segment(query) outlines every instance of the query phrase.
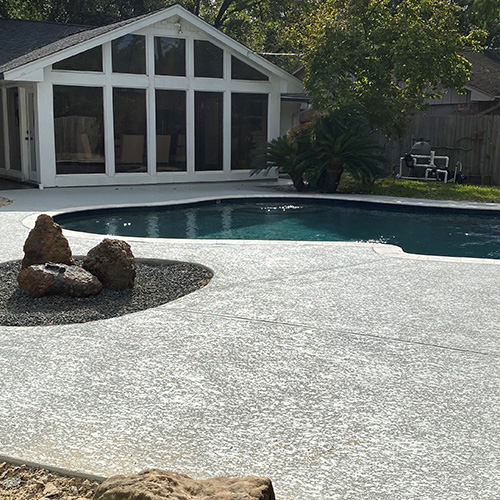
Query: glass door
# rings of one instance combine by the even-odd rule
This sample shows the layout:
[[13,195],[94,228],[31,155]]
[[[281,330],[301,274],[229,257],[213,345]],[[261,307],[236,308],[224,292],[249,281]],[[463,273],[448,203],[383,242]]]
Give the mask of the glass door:
[[36,136],[35,129],[36,131],[35,108],[35,96],[33,91],[26,91],[26,108],[27,118],[26,125],[27,127],[24,139],[28,141],[27,150],[27,155],[28,179],[31,181],[38,181],[39,179],[36,154]]
[[21,136],[19,102],[19,90],[17,87],[7,88],[7,109],[9,144],[9,148],[10,170],[14,172],[19,172],[19,177],[21,173],[21,142],[20,138]]

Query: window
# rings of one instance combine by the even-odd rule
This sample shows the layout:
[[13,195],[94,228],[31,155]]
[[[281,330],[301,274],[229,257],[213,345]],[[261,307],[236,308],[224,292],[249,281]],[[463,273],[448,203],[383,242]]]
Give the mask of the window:
[[264,81],[268,81],[268,77],[264,74],[245,63],[236,58],[237,57],[231,56],[231,79],[251,80]]
[[186,171],[186,91],[164,90],[156,90],[156,132],[157,172]]
[[207,41],[195,40],[194,43],[194,55],[195,77],[223,78],[223,50]]
[[195,92],[195,170],[200,171],[223,170],[223,93],[213,92]]
[[103,72],[102,46],[99,46],[68,58],[53,64],[52,69],[57,70],[81,71],[98,72]]
[[159,75],[178,76],[186,76],[185,40],[181,39],[162,37],[154,37],[155,59],[155,74]]
[[135,35],[129,34],[112,41],[112,62],[113,72],[135,74],[146,74],[145,42],[145,37],[140,35]]
[[114,124],[115,154],[116,172],[147,172],[146,133],[146,89],[136,89],[114,88],[113,93]]
[[240,169],[251,169],[251,159],[257,154],[264,152],[267,141],[267,128],[268,98],[268,94],[252,94],[232,93],[231,126],[231,167],[233,170]]
[[21,148],[19,103],[19,95],[18,88],[7,88],[7,107],[8,129],[9,140],[10,160],[10,169],[18,171],[21,171]]
[[54,85],[54,112],[56,163],[56,174],[105,173],[104,142],[103,87],[58,86]]

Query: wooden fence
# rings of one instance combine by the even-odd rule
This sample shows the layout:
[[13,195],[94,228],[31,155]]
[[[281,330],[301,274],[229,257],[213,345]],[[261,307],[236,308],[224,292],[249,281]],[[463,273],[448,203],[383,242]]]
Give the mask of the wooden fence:
[[450,156],[450,167],[454,167],[457,162],[461,162],[465,173],[471,183],[490,185],[500,185],[500,116],[426,116],[422,115],[413,117],[405,136],[398,139],[387,140],[380,135],[380,142],[384,147],[388,163],[387,170],[391,173],[394,166],[399,164],[399,159],[405,152],[409,152],[413,143],[422,138],[430,142],[437,155]]

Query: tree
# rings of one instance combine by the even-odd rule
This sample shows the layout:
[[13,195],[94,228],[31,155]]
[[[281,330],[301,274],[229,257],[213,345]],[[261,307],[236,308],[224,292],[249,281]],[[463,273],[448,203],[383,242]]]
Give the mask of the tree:
[[463,33],[475,27],[483,29],[487,34],[485,44],[486,47],[492,49],[500,49],[500,0],[455,0],[461,9],[459,20]]
[[1,13],[2,17],[52,21],[76,24],[102,25],[147,13],[160,8],[166,4],[163,0],[45,0],[4,0]]
[[480,34],[476,31],[467,36],[460,34],[458,20],[460,8],[447,0],[325,0],[317,9],[315,15],[309,23],[293,30],[291,34],[300,45],[306,70],[305,84],[317,108],[330,110],[344,104],[356,103],[361,106],[370,122],[388,134],[403,132],[409,114],[423,107],[425,98],[439,98],[447,87],[462,89],[468,80],[471,64],[459,54],[469,44],[478,44]]
[[293,129],[286,136],[269,141],[265,153],[256,157],[253,163],[255,173],[275,167],[280,171],[289,175],[297,191],[305,191],[305,181],[310,189],[328,193],[336,192],[343,172],[348,171],[352,177],[365,183],[370,183],[381,174],[381,167],[385,160],[381,153],[381,149],[370,125],[358,107],[352,105],[339,108],[329,113],[319,113],[314,120]]

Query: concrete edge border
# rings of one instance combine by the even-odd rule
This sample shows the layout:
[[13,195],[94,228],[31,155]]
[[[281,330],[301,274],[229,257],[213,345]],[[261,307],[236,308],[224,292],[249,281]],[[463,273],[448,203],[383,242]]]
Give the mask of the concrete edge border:
[[0,463],[6,462],[10,464],[19,466],[24,465],[29,468],[36,469],[41,469],[67,477],[75,478],[79,478],[86,479],[90,481],[94,481],[100,483],[104,482],[107,478],[105,477],[89,474],[52,466],[24,460],[20,459],[16,459],[5,455],[0,455]]
[[[444,200],[432,200],[405,198],[379,197],[368,195],[336,195],[289,193],[275,193],[267,194],[206,196],[158,202],[102,205],[73,207],[62,210],[44,212],[51,216],[69,213],[114,208],[128,208],[149,206],[153,207],[174,206],[211,201],[237,199],[258,199],[281,198],[286,199],[295,198],[352,201],[373,204],[465,210],[473,210],[489,212],[500,212],[500,204],[472,202],[460,202]],[[398,258],[425,261],[432,261],[456,263],[468,263],[488,265],[500,265],[500,260],[483,258],[441,256],[407,253],[400,247],[395,245],[366,242],[327,242],[305,241],[267,240],[239,240],[152,238],[111,236],[116,239],[120,239],[133,242],[150,243],[205,245],[251,245],[255,244],[266,245],[301,246],[322,245],[371,247],[374,252],[389,258]],[[102,240],[106,235],[68,230],[64,230],[65,235],[71,238],[83,238],[97,240]],[[34,213],[22,219],[22,224],[29,229],[33,228],[39,213]]]

